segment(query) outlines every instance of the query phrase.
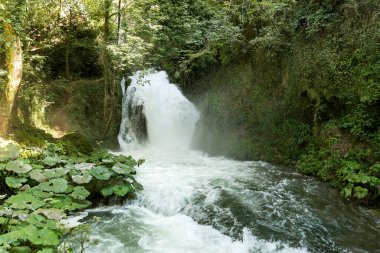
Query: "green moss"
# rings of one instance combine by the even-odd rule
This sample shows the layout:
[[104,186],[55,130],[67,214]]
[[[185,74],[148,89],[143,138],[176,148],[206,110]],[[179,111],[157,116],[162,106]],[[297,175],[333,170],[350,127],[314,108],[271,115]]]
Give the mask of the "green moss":
[[94,147],[94,145],[86,138],[82,135],[77,133],[70,133],[57,140],[56,143],[60,144],[63,148],[68,154],[75,154],[79,153],[84,154],[88,154],[92,152]]
[[23,145],[28,146],[35,146],[40,147],[47,143],[48,142],[54,142],[54,140],[53,136],[45,132],[45,131],[29,125],[18,125],[17,127],[13,129],[13,131],[12,136],[14,140]]

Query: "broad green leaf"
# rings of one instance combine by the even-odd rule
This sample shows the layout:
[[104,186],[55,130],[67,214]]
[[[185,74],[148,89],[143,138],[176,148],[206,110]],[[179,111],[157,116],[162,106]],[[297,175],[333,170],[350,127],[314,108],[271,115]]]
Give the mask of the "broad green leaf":
[[64,210],[56,208],[50,208],[48,209],[39,209],[34,213],[38,214],[42,214],[49,219],[53,220],[57,220],[57,221],[62,219],[66,217],[66,213],[65,215]]
[[90,194],[91,193],[82,186],[78,186],[76,187],[75,187],[73,191],[70,195],[72,198],[80,200],[85,200]]
[[41,199],[45,199],[49,198],[54,194],[50,192],[45,192],[41,190],[38,186],[35,187],[31,188],[26,191],[27,193],[31,194],[35,197]]
[[112,175],[113,174],[107,167],[103,166],[96,166],[92,168],[90,172],[92,173],[90,174],[96,178],[96,179],[101,180],[109,180],[109,179]]
[[120,163],[116,163],[112,168],[112,170],[119,174],[125,175],[130,174],[133,172],[133,167],[131,167],[127,165]]
[[105,164],[111,164],[115,163],[115,161],[111,159],[102,159],[102,163]]
[[[31,224],[39,228],[43,228],[45,227],[51,229],[57,229],[57,222],[54,220],[49,218],[49,219],[46,218],[41,215],[37,214],[31,214],[27,219],[26,221],[30,224]],[[37,209],[40,210],[42,209]],[[61,209],[60,211],[62,211]]]
[[65,192],[67,188],[67,182],[65,179],[61,178],[57,179],[52,179],[47,182],[42,183],[37,187],[44,191],[48,192],[61,193]]
[[17,230],[14,230],[6,234],[0,235],[0,245],[7,246],[13,244],[14,242],[27,240],[29,235],[28,234],[25,230],[24,228],[21,228]]
[[368,194],[368,190],[359,186],[355,187],[354,188],[354,196],[358,198],[359,199],[363,199]]
[[113,194],[114,190],[113,191],[113,186],[109,185],[111,186],[104,187],[106,188],[101,189],[101,191],[100,191],[103,196],[106,197],[111,196]]
[[131,185],[124,183],[126,184],[122,184],[113,186],[113,190],[115,194],[115,195],[120,196],[124,196],[130,192],[132,192],[132,190],[130,186]]
[[8,144],[7,146],[3,147],[0,148],[0,162],[16,159],[18,158],[20,153],[20,149],[17,145],[13,144]]
[[33,168],[28,164],[27,164],[20,160],[14,160],[16,161],[11,161],[7,163],[6,168],[6,170],[11,171],[17,173],[24,174],[29,172]]
[[63,160],[59,157],[53,156],[47,156],[46,158],[42,160],[42,164],[43,163],[51,167],[56,165],[59,164],[65,163],[67,162]]
[[26,193],[22,192],[12,196],[5,201],[6,203],[10,204],[10,207],[16,209],[29,209],[34,210],[45,205],[45,202],[39,199],[28,193]]
[[67,194],[72,192],[74,188],[75,187],[70,184],[69,183],[65,192],[66,194],[67,192]]
[[83,173],[81,174],[72,176],[73,183],[74,182],[78,184],[85,184],[89,183],[92,179],[92,178],[91,174],[87,171],[83,171]]
[[60,200],[51,205],[53,206],[51,207],[56,208],[69,211],[74,211],[79,209],[83,209],[90,206],[91,204],[91,202],[84,202],[80,204],[75,202],[74,202],[72,198],[68,196],[63,197],[57,199]]
[[30,178],[40,183],[43,182],[47,181],[48,178],[42,173],[42,170],[36,169],[32,170],[29,174]]
[[131,183],[133,184],[132,185],[135,189],[139,190],[143,190],[144,189],[143,185],[135,181]]
[[10,177],[6,177],[5,181],[7,185],[11,188],[19,188],[21,187],[23,183],[27,182],[27,179],[23,178]]
[[33,226],[29,225],[24,229],[28,229],[28,233],[30,237],[27,239],[31,242],[36,245],[53,246],[57,245],[61,242],[60,241],[57,234],[52,230],[45,228],[39,230]]
[[78,163],[80,164],[75,164],[74,167],[77,171],[78,170],[82,171],[89,170],[96,165],[93,163]]
[[136,161],[130,156],[118,155],[120,156],[117,156],[113,159],[117,162],[122,163],[131,167],[135,166],[136,165],[137,165]]
[[59,178],[65,175],[69,172],[69,169],[60,167],[58,168],[48,169],[44,171],[43,170],[43,175],[49,179],[54,178]]

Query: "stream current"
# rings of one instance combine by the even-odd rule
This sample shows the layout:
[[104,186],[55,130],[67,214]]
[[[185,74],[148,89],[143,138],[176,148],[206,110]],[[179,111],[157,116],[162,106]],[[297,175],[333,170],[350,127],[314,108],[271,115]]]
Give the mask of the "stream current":
[[[298,174],[292,169],[275,166],[259,161],[240,162],[220,157],[211,157],[199,151],[194,151],[189,148],[195,125],[199,115],[196,109],[181,93],[175,85],[169,83],[165,71],[145,74],[138,72],[131,79],[131,85],[124,92],[123,120],[119,140],[124,154],[131,155],[136,159],[145,158],[146,162],[137,169],[136,179],[143,184],[145,189],[137,194],[137,199],[130,201],[124,205],[88,210],[88,217],[95,216],[101,217],[101,221],[95,224],[92,233],[92,239],[99,239],[100,243],[87,250],[91,252],[134,253],[144,252],[167,253],[206,253],[293,252],[380,252],[380,222],[377,216],[369,210],[348,202],[341,198],[336,190],[313,178]],[[142,106],[146,121],[149,139],[145,144],[137,143],[131,111],[126,108]]]

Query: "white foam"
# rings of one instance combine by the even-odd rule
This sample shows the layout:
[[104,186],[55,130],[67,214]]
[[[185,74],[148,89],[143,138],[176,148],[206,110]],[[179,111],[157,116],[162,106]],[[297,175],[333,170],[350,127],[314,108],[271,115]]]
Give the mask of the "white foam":
[[173,149],[182,148],[189,148],[195,125],[199,118],[199,114],[193,104],[186,99],[176,85],[170,83],[166,72],[162,71],[159,72],[151,71],[147,73],[139,71],[130,77],[131,83],[127,89],[123,103],[123,119],[118,140],[121,146],[125,150],[129,150],[136,149],[138,141],[136,137],[126,107],[130,104],[135,107],[142,105],[147,121],[147,128],[149,141],[151,145],[162,148],[169,148]]

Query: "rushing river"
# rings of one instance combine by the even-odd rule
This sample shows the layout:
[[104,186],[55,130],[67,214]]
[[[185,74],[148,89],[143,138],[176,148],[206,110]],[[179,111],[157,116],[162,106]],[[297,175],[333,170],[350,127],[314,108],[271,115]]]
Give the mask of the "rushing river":
[[[219,157],[210,157],[198,151],[193,151],[188,148],[198,115],[193,105],[185,99],[177,88],[169,83],[164,72],[160,72],[143,77],[150,83],[138,87],[138,73],[132,79],[132,83],[125,93],[123,126],[119,138],[125,153],[137,159],[143,158],[147,161],[137,169],[137,180],[144,185],[145,189],[137,194],[137,199],[123,205],[89,210],[88,217],[95,216],[101,217],[101,221],[93,225],[92,238],[101,242],[87,251],[91,252],[131,253],[146,252],[169,253],[216,253],[281,252],[380,252],[380,222],[377,216],[370,211],[342,199],[336,191],[327,185],[312,178],[301,175],[290,169],[275,166],[262,162],[241,162]],[[130,113],[126,108],[143,104],[150,144],[143,146],[137,144]]]

